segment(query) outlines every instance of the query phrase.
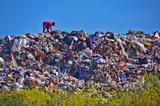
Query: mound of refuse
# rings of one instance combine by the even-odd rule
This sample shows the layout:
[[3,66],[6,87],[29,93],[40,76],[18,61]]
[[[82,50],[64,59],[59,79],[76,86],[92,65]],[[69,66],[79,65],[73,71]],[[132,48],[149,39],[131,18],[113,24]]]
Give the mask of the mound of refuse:
[[68,32],[56,30],[49,33],[41,33],[34,35],[29,33],[15,36],[7,36],[3,39],[0,40],[0,89],[9,90],[22,89],[26,89],[30,88],[37,87],[43,88],[47,90],[56,87],[63,90],[77,91],[82,89],[86,85],[98,84],[101,86],[117,87],[121,87],[125,89],[131,89],[137,84],[141,83],[141,79],[145,73],[154,73],[156,69],[160,74],[160,32],[155,32],[152,34],[146,34],[142,32],[133,32],[131,31],[124,35],[112,33],[113,32],[95,32],[95,34],[89,34],[83,31],[76,31]]

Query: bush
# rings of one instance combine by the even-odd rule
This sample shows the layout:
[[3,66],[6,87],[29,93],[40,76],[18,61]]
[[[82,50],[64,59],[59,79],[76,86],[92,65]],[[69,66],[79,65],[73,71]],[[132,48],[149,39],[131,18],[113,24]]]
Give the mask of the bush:
[[97,96],[93,97],[91,96],[87,96],[87,93],[83,92],[73,93],[62,92],[52,93],[46,92],[42,90],[38,89],[34,89],[30,90],[21,90],[14,92],[5,92],[0,94],[0,105],[11,106],[46,106],[47,105],[54,106],[52,105],[57,106],[61,105],[64,106],[76,106],[80,105],[83,106],[88,105],[92,106],[97,105],[102,105],[102,102],[101,102],[99,97]]
[[36,106],[42,106],[50,102],[51,100],[51,96],[47,93],[41,90],[37,89],[33,89],[31,90],[21,90],[14,92],[6,92],[0,95],[0,101],[1,105],[4,104],[6,106],[20,106],[24,105],[31,106],[31,105]]

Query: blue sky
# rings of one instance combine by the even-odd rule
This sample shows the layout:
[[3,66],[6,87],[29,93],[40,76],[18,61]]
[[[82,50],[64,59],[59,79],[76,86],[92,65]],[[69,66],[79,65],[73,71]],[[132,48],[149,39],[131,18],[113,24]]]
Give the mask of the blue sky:
[[151,33],[155,31],[160,31],[160,0],[0,0],[0,36],[5,35],[29,33],[37,33],[42,32],[42,25],[41,25],[44,20],[52,20],[56,22],[55,29],[69,31],[76,30],[80,30],[82,29],[90,33],[94,33],[96,31],[101,31],[105,32],[108,31],[112,31],[118,33],[126,33],[129,29],[138,30],[142,30],[148,33]]

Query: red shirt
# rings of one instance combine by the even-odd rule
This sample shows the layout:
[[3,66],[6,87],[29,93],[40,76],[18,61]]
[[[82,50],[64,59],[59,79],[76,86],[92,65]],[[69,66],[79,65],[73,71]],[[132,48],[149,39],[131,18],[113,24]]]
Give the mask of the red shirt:
[[45,28],[49,28],[54,25],[54,22],[46,21],[45,22],[44,20],[43,25]]

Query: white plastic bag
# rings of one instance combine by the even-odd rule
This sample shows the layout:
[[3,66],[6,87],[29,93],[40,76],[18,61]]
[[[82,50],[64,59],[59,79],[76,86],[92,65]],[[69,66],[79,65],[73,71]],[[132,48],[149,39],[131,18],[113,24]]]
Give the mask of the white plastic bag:
[[0,63],[3,63],[4,61],[4,59],[0,57]]

